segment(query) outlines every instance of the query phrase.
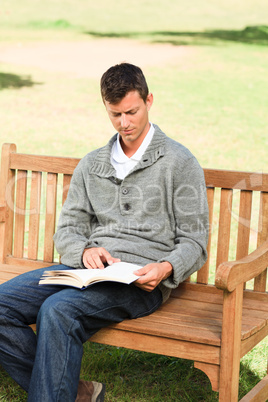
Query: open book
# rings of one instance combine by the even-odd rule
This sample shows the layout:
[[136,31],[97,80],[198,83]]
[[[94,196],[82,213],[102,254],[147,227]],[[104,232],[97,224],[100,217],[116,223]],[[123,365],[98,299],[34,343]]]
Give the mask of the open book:
[[41,285],[65,285],[80,288],[82,289],[94,283],[102,281],[112,281],[124,283],[129,284],[137,280],[140,277],[132,273],[142,267],[135,264],[123,262],[118,262],[111,265],[103,269],[78,269],[46,271],[44,273],[41,277],[39,283]]

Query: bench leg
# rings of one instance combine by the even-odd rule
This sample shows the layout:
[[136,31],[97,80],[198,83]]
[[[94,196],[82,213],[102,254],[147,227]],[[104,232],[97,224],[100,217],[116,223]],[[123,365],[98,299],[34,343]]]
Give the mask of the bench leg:
[[242,311],[243,293],[243,283],[232,292],[224,292],[223,309],[223,322],[222,331],[220,367],[219,402],[234,402],[238,401],[239,380],[240,360],[241,334]]

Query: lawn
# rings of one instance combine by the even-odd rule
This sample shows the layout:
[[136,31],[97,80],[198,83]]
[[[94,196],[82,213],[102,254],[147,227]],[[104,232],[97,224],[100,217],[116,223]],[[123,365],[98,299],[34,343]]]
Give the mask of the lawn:
[[[25,0],[19,3],[12,0],[2,0],[0,15],[0,142],[15,142],[19,152],[29,152],[82,157],[85,153],[105,144],[114,131],[106,116],[99,94],[99,78],[103,71],[96,75],[78,75],[65,69],[53,71],[34,65],[20,63],[4,62],[1,57],[7,49],[24,49],[49,43],[60,46],[87,43],[94,43],[98,48],[105,41],[115,47],[112,60],[117,57],[119,62],[124,60],[125,54],[120,52],[120,41],[127,41],[131,50],[138,44],[151,46],[157,52],[159,44],[165,47],[144,68],[150,89],[155,96],[150,118],[170,136],[186,145],[197,157],[203,167],[224,168],[239,170],[267,172],[268,128],[268,9],[266,0],[210,1],[193,0],[190,4],[180,1],[168,3],[164,0],[144,0],[126,3],[121,0],[113,1],[59,0]],[[82,377],[107,382],[107,401],[217,401],[217,394],[212,391],[207,377],[193,367],[193,362],[86,343],[82,369]],[[268,343],[266,339],[259,347],[244,358],[241,364],[240,398],[265,374]],[[26,401],[26,394],[0,370],[0,401]],[[178,52],[177,58],[165,59],[165,49]],[[99,53],[92,61],[93,65],[106,56]]]

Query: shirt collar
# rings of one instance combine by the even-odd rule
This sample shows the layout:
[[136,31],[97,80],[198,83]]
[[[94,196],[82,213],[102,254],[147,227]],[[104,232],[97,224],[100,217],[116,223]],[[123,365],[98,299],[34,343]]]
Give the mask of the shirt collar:
[[114,144],[112,152],[112,158],[118,163],[124,163],[130,160],[130,159],[134,161],[139,161],[150,143],[153,137],[155,129],[154,128],[153,124],[150,123],[150,128],[138,150],[129,158],[126,156],[121,146],[120,142],[120,138],[119,134],[117,134],[117,138],[115,143]]

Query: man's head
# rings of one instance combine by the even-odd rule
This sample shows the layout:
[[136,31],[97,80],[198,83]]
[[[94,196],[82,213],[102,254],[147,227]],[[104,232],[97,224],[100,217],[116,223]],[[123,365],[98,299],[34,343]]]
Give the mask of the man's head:
[[139,147],[149,130],[150,126],[148,114],[153,102],[153,95],[149,93],[147,84],[144,76],[140,68],[127,63],[123,63],[110,68],[101,78],[101,92],[104,104],[106,108],[109,117],[114,127],[120,135],[120,140],[123,150],[128,157],[132,156]]
[[142,70],[138,67],[134,65],[127,63],[121,63],[110,68],[104,73],[101,79],[101,93],[103,101],[109,102],[111,104],[118,104],[129,92],[133,91],[137,91],[144,102],[146,102],[149,92],[147,84],[144,76]]

